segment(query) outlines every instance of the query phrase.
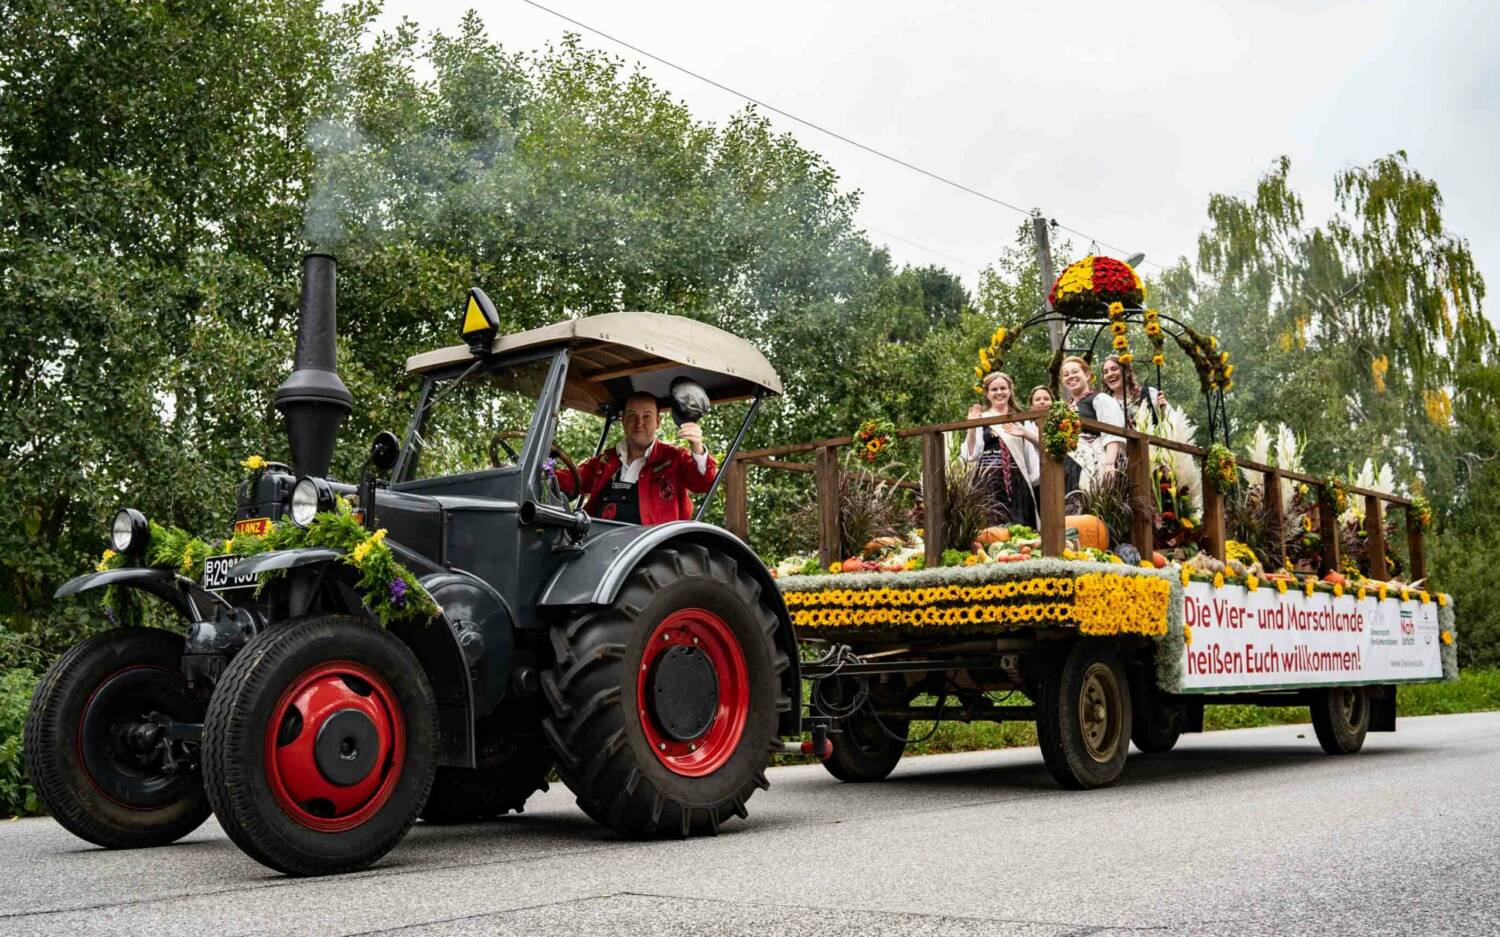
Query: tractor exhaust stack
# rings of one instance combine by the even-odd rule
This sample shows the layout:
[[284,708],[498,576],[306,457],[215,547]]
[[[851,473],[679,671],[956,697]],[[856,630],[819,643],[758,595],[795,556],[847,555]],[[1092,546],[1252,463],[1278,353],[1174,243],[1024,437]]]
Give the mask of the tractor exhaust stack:
[[323,477],[328,473],[339,427],[352,408],[352,396],[336,372],[336,260],[332,255],[314,253],[304,256],[294,368],[275,393],[275,406],[285,416],[293,470],[300,475]]

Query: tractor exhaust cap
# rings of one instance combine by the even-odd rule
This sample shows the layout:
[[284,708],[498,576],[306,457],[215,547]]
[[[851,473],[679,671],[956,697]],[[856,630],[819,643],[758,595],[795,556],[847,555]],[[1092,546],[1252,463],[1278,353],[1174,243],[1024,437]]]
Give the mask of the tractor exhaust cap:
[[352,396],[336,372],[336,259],[328,254],[309,254],[304,257],[294,368],[275,393],[275,405],[285,418],[293,470],[300,475],[323,477],[328,473],[339,427],[352,409]]

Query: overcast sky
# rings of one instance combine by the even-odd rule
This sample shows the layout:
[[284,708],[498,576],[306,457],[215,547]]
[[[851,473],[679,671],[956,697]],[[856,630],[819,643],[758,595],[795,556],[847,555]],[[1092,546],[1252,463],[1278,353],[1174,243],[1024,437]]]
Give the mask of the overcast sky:
[[[1163,264],[1193,250],[1210,192],[1250,195],[1257,179],[1280,154],[1292,158],[1292,182],[1318,223],[1331,211],[1334,172],[1404,148],[1419,171],[1438,181],[1451,229],[1467,239],[1492,289],[1500,286],[1500,187],[1496,186],[1500,95],[1500,3],[1123,3],[1086,0],[1045,4],[866,2],[671,3],[540,0],[548,7],[814,123],[1023,208],[1038,207],[1060,223]],[[772,114],[767,116],[831,162],[847,186],[862,191],[861,224],[902,263],[942,263],[973,285],[978,269],[998,255],[1022,216]],[[638,54],[517,0],[492,0],[481,9],[493,37],[512,50],[539,48],[574,30],[590,45],[637,62]],[[642,68],[704,120],[720,122],[745,102],[649,59]],[[451,30],[473,0],[387,0],[382,26],[408,16],[427,29]]]

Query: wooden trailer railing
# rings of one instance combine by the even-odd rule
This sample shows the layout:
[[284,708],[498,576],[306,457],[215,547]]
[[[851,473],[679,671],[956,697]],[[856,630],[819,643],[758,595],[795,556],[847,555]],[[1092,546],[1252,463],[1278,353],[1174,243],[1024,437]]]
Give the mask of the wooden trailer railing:
[[[817,493],[820,562],[826,566],[840,557],[839,500],[842,470],[837,451],[855,441],[847,436],[739,452],[725,470],[725,527],[743,539],[748,539],[748,471],[752,467],[813,474]],[[1047,416],[1043,410],[1000,417],[990,417],[900,429],[894,434],[900,438],[921,437],[921,484],[896,479],[893,483],[922,492],[925,531],[940,530],[945,514],[947,451],[944,434],[978,427],[1030,420],[1040,426]],[[1386,504],[1401,508],[1405,514],[1409,567],[1407,578],[1413,582],[1426,577],[1421,525],[1410,499],[1350,485],[1347,495],[1364,498],[1370,578],[1382,580],[1389,578],[1384,528],[1384,513]],[[1083,431],[1110,434],[1125,438],[1126,474],[1132,501],[1154,501],[1152,450],[1158,448],[1187,454],[1202,463],[1208,453],[1204,448],[1082,418]],[[1041,449],[1039,520],[1043,555],[1060,556],[1065,546],[1064,464]],[[1248,460],[1238,460],[1239,468],[1261,473],[1275,541],[1284,545],[1282,480],[1305,483],[1321,492],[1325,481],[1315,476]],[[1214,489],[1205,473],[1203,488],[1203,525],[1208,552],[1222,562],[1226,544],[1224,494]],[[1337,520],[1330,505],[1319,496],[1319,528],[1325,533],[1320,572],[1340,569],[1340,537],[1326,534],[1337,530]],[[1132,512],[1130,542],[1145,558],[1153,554],[1154,521],[1146,512]],[[943,548],[939,536],[927,536],[925,565],[938,566]],[[813,454],[811,465],[782,457]]]

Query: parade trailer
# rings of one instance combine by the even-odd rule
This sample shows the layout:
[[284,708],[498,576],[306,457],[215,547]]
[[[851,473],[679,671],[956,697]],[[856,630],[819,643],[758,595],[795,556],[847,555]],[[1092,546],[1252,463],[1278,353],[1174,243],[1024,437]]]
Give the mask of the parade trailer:
[[[1206,703],[1308,707],[1319,743],[1330,755],[1358,752],[1368,731],[1395,731],[1397,686],[1457,678],[1454,610],[1449,595],[1427,589],[1423,536],[1431,509],[1416,499],[1231,455],[1226,397],[1234,367],[1215,339],[1143,304],[1144,286],[1132,269],[1117,260],[1090,257],[1067,268],[1052,289],[1051,305],[1012,329],[1000,328],[979,355],[978,376],[1000,371],[1007,350],[1027,328],[1056,324],[1062,337],[1051,366],[1054,393],[1060,364],[1071,353],[1092,361],[1101,342],[1130,363],[1129,327],[1145,332],[1159,380],[1166,342],[1174,341],[1199,375],[1210,443],[1206,448],[1133,426],[1106,425],[1059,404],[1043,411],[900,429],[871,422],[849,436],[740,452],[726,470],[726,527],[743,539],[749,536],[748,488],[750,471],[794,472],[814,480],[818,552],[780,564],[778,581],[803,649],[811,715],[831,722],[833,746],[825,766],[842,781],[885,778],[903,756],[913,722],[1034,721],[1045,765],[1064,788],[1110,785],[1123,772],[1130,744],[1147,754],[1170,750],[1183,732],[1201,731]],[[989,527],[962,550],[943,549],[948,472],[965,470],[951,460],[946,437],[980,427],[1034,422],[1040,442],[1039,528]],[[914,535],[878,537],[853,556],[841,551],[840,507],[849,477],[868,479],[903,438],[920,444],[920,528]],[[1124,441],[1123,488],[1129,528],[1111,539],[1101,518],[1067,510],[1081,492],[1065,490],[1066,461],[1079,454],[1079,436],[1107,433]],[[1226,556],[1226,496],[1232,492],[1259,505],[1265,555]],[[1201,470],[1201,510],[1188,520],[1171,461],[1184,458]],[[1405,514],[1406,547],[1402,579],[1393,577],[1387,539],[1389,506]],[[1357,502],[1363,505],[1354,538],[1359,560],[1342,555],[1341,517]],[[1305,568],[1294,571],[1287,542],[1318,544],[1298,558]],[[1163,518],[1174,539],[1169,560],[1155,540]],[[907,483],[903,477],[876,479],[892,493]],[[1294,516],[1306,530],[1284,530]]]

